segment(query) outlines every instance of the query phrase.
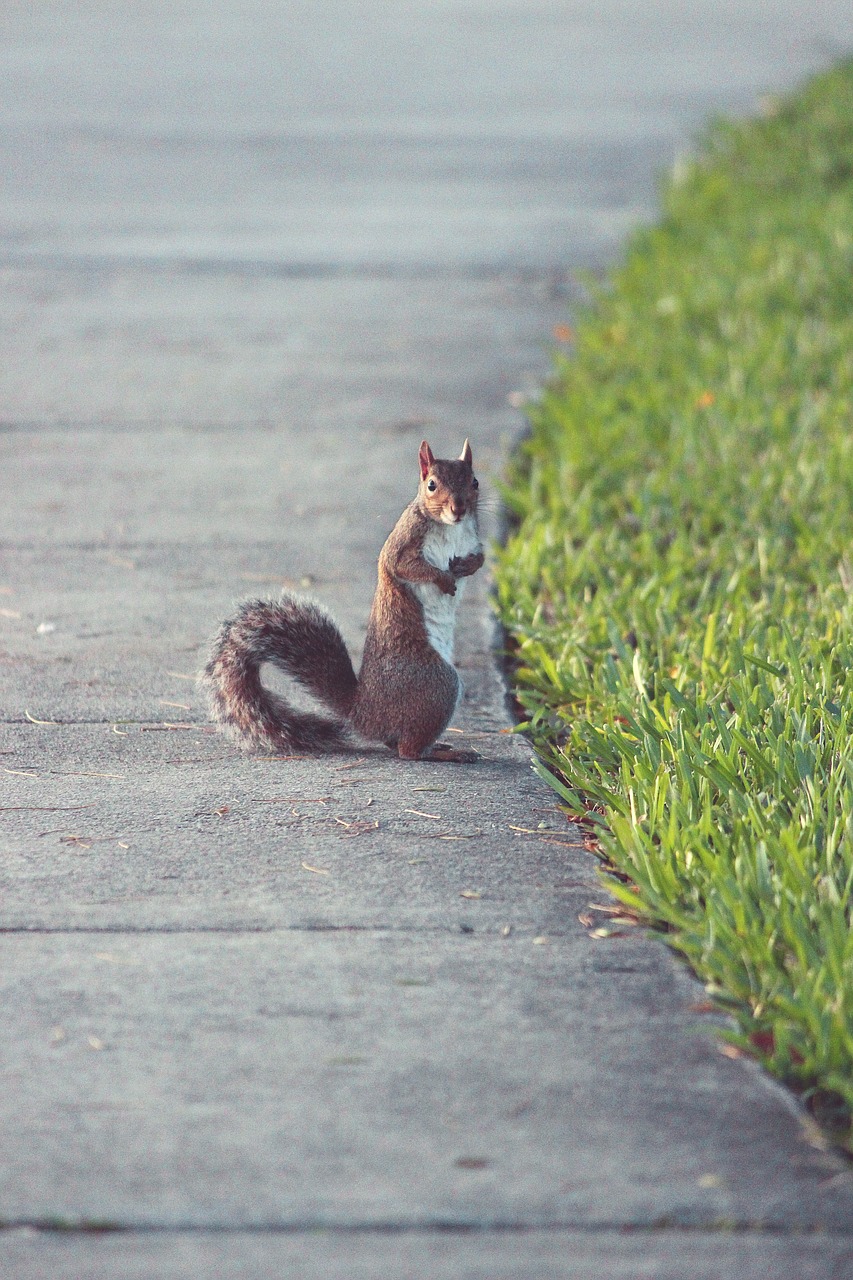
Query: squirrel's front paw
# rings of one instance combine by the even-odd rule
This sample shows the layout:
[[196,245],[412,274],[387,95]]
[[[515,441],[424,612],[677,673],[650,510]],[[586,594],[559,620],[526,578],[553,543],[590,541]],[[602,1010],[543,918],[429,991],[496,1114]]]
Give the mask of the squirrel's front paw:
[[442,592],[451,596],[455,595],[457,591],[457,582],[452,572],[447,572],[439,579],[438,584]]
[[477,572],[482,566],[484,562],[484,555],[482,551],[469,554],[463,557],[454,557],[450,560],[449,567],[449,571],[456,577],[461,577],[470,576]]

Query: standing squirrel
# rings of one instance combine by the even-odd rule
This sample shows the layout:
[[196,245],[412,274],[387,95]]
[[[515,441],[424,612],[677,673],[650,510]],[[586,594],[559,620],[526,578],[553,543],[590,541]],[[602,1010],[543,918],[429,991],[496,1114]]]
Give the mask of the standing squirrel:
[[[362,738],[387,744],[404,759],[473,762],[476,755],[436,741],[454,716],[462,685],[452,662],[455,621],[465,577],[475,574],[484,562],[477,521],[478,483],[473,472],[471,447],[466,439],[459,460],[435,459],[426,440],[419,448],[420,482],[416,498],[405,510],[382,548],[360,674],[356,675],[341,634],[329,614],[314,601],[285,592],[278,601],[249,600],[220,629],[200,681],[208,693],[213,718],[236,736],[245,748],[263,748],[284,753],[331,750],[346,745],[350,730]],[[261,683],[259,670],[265,661],[276,665],[333,712],[334,719],[295,709]]]

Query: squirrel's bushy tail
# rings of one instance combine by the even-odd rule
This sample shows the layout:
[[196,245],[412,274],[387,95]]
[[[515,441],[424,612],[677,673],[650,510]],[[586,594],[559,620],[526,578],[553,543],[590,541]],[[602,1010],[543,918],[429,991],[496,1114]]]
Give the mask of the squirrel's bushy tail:
[[[212,717],[232,733],[246,749],[266,748],[280,753],[328,751],[347,744],[346,722],[356,693],[357,678],[341,634],[329,614],[312,600],[285,593],[279,601],[252,600],[244,603],[233,617],[224,622],[213,642],[211,655],[199,682],[207,691]],[[339,721],[292,708],[283,697],[265,688],[260,679],[260,667],[267,662],[274,664],[339,716]]]

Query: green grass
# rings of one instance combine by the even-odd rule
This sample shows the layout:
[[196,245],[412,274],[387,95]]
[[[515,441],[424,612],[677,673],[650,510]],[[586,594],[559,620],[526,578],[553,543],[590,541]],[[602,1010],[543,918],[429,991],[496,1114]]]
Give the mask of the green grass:
[[499,608],[515,648],[517,693],[549,778],[572,811],[595,811],[604,851],[623,877],[607,881],[618,898],[668,929],[667,935],[740,1025],[734,1039],[816,1101],[853,1109],[853,417],[853,62],[825,74],[757,120],[713,125],[694,160],[668,183],[660,224],[637,235],[578,323],[573,350],[557,357],[553,378],[530,412],[532,432],[514,467],[506,494],[518,523],[499,563]]

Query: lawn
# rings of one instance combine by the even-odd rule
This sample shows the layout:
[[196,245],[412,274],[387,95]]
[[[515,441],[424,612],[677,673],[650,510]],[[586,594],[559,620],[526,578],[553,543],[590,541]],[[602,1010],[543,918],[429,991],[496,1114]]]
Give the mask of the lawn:
[[529,412],[531,430],[508,479],[506,497],[515,522],[498,568],[498,606],[512,646],[516,693],[548,778],[570,811],[596,823],[610,889],[686,956],[716,1002],[735,1017],[731,1041],[794,1086],[843,1143],[853,1104],[853,409],[853,61],[818,78],[753,121],[716,123],[664,186],[660,223],[634,236],[620,265],[591,290],[591,299],[555,360],[553,377]]

